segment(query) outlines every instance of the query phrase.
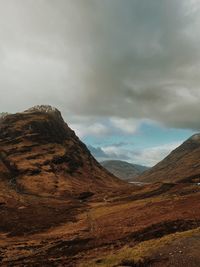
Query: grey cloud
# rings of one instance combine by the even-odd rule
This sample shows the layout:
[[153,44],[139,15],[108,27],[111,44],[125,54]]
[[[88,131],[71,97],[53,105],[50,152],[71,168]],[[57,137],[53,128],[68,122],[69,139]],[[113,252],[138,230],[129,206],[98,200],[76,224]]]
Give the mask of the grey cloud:
[[123,147],[129,145],[133,145],[133,142],[118,142],[114,143],[111,143],[110,146],[121,147]]
[[145,166],[153,166],[163,159],[174,149],[179,146],[181,142],[175,142],[173,143],[163,144],[163,145],[146,148],[136,149],[128,148],[121,146],[116,146],[112,145],[109,147],[98,147],[96,148],[92,146],[88,146],[89,149],[95,158],[100,161],[110,159],[116,160],[115,159],[128,161],[128,162],[136,164],[141,164]]
[[117,153],[114,151],[108,152],[105,150],[104,152],[104,149],[100,147],[96,147],[89,145],[88,144],[88,148],[94,157],[99,161],[108,160],[106,159],[111,159],[115,160],[113,159],[124,160],[130,160],[130,158],[122,151],[121,151]]
[[92,114],[93,117],[105,117],[134,118],[141,119],[145,118],[157,121],[169,126],[196,129],[200,128],[200,121],[198,115],[200,111],[200,92],[199,88],[200,80],[199,72],[200,64],[200,51],[199,47],[200,37],[200,5],[198,1],[178,0],[75,0],[37,0],[1,0],[0,5],[0,58],[0,101],[1,111],[15,112],[36,104],[47,103],[58,107],[65,115],[66,119],[77,115],[87,117]]

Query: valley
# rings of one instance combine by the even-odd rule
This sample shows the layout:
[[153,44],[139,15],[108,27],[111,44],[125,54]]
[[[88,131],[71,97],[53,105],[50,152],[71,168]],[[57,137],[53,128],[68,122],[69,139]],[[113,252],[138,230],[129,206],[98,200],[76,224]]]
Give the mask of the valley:
[[200,187],[196,176],[192,179],[175,179],[145,183],[141,185],[128,183],[120,180],[105,170],[92,156],[85,146],[63,120],[58,110],[52,110],[44,111],[37,108],[20,113],[5,116],[0,122],[0,146],[1,150],[0,175],[0,256],[1,266],[57,266],[82,267],[151,266],[155,267],[166,266],[200,266],[200,257],[198,253],[198,246],[200,242]]

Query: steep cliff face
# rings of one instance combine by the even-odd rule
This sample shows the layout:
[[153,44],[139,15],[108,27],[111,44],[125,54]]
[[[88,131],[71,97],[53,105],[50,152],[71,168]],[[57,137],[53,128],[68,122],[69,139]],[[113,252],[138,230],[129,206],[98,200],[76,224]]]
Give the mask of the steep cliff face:
[[200,182],[200,134],[196,134],[192,136],[181,145],[169,154],[165,159],[160,162],[155,166],[140,176],[139,179],[140,181],[149,182]]
[[0,119],[0,177],[8,182],[12,188],[18,192],[46,196],[66,197],[75,194],[79,194],[86,191],[94,192],[102,192],[110,188],[114,188],[122,185],[122,182],[107,172],[92,156],[86,147],[64,121],[60,112],[56,109],[49,106],[37,106],[24,112],[6,116]]

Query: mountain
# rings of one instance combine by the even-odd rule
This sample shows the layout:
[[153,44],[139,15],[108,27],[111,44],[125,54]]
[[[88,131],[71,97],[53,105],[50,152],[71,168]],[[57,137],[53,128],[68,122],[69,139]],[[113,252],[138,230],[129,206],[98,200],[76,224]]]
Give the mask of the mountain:
[[[49,106],[38,106],[23,112],[6,116],[0,119],[0,267],[15,266],[38,266],[47,267],[51,266],[84,267],[92,266],[96,267],[133,266],[200,266],[199,248],[200,244],[200,186],[196,183],[168,183],[155,183],[138,186],[121,181],[103,168],[92,156],[85,146],[63,120],[59,111]],[[189,154],[193,162],[195,153],[198,148],[198,135],[183,148],[181,153],[183,158]],[[189,171],[194,172],[192,163]]]
[[140,176],[139,180],[143,182],[179,182],[177,181],[199,182],[200,180],[200,134],[196,134],[192,136],[181,145],[170,153],[168,156],[152,168]]
[[123,180],[129,180],[134,181],[136,177],[137,177],[145,171],[149,169],[148,167],[143,166],[135,164],[132,164],[125,161],[117,160],[108,160],[101,162],[102,163],[100,164],[110,172],[116,176]]
[[23,112],[4,116],[0,119],[0,175],[6,178],[13,188],[19,192],[43,196],[66,197],[88,191],[93,193],[98,192],[102,192],[122,185],[122,182],[105,170],[93,157],[85,145],[79,139],[64,121],[59,111],[51,106],[37,106]]

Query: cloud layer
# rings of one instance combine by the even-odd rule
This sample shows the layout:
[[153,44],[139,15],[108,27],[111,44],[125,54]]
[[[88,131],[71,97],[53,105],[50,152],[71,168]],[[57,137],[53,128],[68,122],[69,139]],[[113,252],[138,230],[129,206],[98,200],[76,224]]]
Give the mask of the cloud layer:
[[[115,136],[125,137],[137,134],[141,124],[145,121],[161,124],[167,127],[184,128],[199,130],[200,126],[199,114],[200,110],[200,47],[200,2],[195,0],[70,0],[0,0],[0,103],[1,111],[13,112],[20,111],[39,104],[50,104],[60,109],[65,119],[81,138],[88,136],[104,137]],[[173,147],[170,143],[163,147],[157,146],[150,149],[133,151],[126,145],[115,146],[111,144],[97,148],[102,157],[126,159],[140,163],[151,165],[162,158]]]
[[200,92],[199,88],[200,80],[199,72],[200,68],[200,51],[199,47],[200,39],[200,6],[199,1],[189,0],[94,0],[60,0],[56,1],[50,0],[8,0],[1,0],[0,5],[0,21],[1,25],[0,34],[0,54],[1,58],[0,67],[0,104],[2,111],[14,111],[23,109],[35,104],[48,103],[58,107],[63,111],[67,120],[72,120],[74,115],[101,117],[134,118],[138,119],[145,118],[151,119],[173,127],[178,127],[200,129],[199,113],[200,109]]
[[96,148],[92,146],[88,146],[89,149],[95,158],[100,161],[108,160],[112,159],[116,160],[122,160],[130,162],[130,163],[139,164],[150,167],[153,166],[160,161],[166,157],[170,152],[181,144],[182,143],[178,142],[176,143],[171,143],[158,146],[151,147],[146,149],[136,149],[136,150],[128,148],[119,147],[115,146],[99,147]]

